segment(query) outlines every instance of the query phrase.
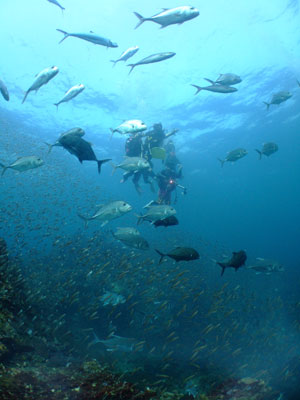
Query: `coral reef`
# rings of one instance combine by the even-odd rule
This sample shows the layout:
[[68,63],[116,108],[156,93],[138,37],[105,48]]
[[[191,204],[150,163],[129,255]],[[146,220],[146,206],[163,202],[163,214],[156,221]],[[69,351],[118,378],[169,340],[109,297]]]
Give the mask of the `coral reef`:
[[156,394],[149,389],[144,391],[139,391],[133,384],[123,381],[117,376],[110,373],[107,369],[100,366],[96,361],[84,363],[81,367],[49,368],[50,367],[28,368],[18,368],[2,369],[0,377],[0,396],[1,400],[10,400],[14,399],[23,400],[83,400],[87,399],[92,400],[148,400],[154,398]]
[[239,380],[235,379],[231,379],[223,383],[215,388],[208,396],[208,400],[277,400],[279,396],[279,392],[274,392],[264,381],[250,378],[244,378]]

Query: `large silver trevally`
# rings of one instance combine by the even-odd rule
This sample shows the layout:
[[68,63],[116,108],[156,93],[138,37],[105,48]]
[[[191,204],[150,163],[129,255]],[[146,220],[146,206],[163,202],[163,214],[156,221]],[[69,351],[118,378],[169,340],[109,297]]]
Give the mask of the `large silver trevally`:
[[4,81],[0,80],[0,91],[3,97],[6,101],[9,101],[9,94],[7,88],[3,82]]
[[59,43],[62,43],[66,38],[70,37],[74,37],[85,40],[89,42],[107,47],[111,47],[114,48],[118,47],[117,43],[112,42],[110,39],[97,35],[92,32],[88,33],[69,33],[60,29],[56,30],[64,34],[64,36]]
[[221,163],[222,168],[224,164],[226,162],[234,162],[242,158],[248,154],[248,153],[245,149],[241,148],[237,148],[237,149],[230,151],[224,160],[218,158],[218,159]]
[[131,247],[142,250],[145,250],[149,248],[149,245],[147,241],[143,238],[138,230],[134,228],[129,227],[125,227],[123,228],[119,228],[114,232],[112,232],[113,237],[128,246]]
[[59,144],[66,150],[71,154],[75,156],[81,164],[84,161],[97,161],[98,172],[100,175],[102,164],[104,164],[112,159],[105,159],[99,160],[96,155],[94,151],[90,142],[88,142],[81,137],[82,135],[66,134],[59,138]]
[[176,53],[172,52],[164,52],[162,53],[157,53],[149,56],[145,58],[134,64],[130,64],[126,65],[131,67],[129,74],[131,73],[135,66],[142,65],[154,63],[162,61],[172,57],[176,55]]
[[93,331],[94,338],[93,340],[89,345],[89,346],[101,343],[105,346],[106,350],[112,352],[117,351],[126,352],[130,352],[135,350],[135,345],[137,344],[137,340],[133,338],[130,338],[118,336],[114,334],[110,335],[107,339],[101,341]]
[[101,205],[99,209],[94,215],[90,217],[86,217],[80,214],[77,215],[84,220],[85,220],[86,227],[88,222],[88,221],[96,219],[102,221],[101,227],[108,223],[108,222],[112,220],[120,217],[124,215],[132,210],[132,206],[126,202],[124,201],[114,201],[104,205]]
[[147,126],[143,121],[135,119],[136,120],[129,120],[125,121],[115,128],[116,129],[110,128],[110,129],[112,133],[111,137],[115,131],[121,134],[134,134],[140,132],[141,132],[147,129]]
[[277,104],[278,105],[292,97],[292,93],[291,93],[287,91],[281,91],[277,93],[276,93],[273,95],[270,103],[266,102],[263,103],[267,106],[267,110],[269,109],[270,105],[275,104]]
[[0,163],[0,165],[3,169],[1,175],[3,175],[8,168],[13,169],[19,172],[23,172],[28,170],[37,168],[43,165],[44,161],[40,158],[36,156],[24,156],[26,157],[21,157],[11,164],[7,166],[3,165],[5,164]]
[[30,87],[26,92],[24,97],[22,103],[24,103],[28,95],[31,91],[38,91],[39,88],[44,85],[48,83],[51,79],[55,77],[59,71],[58,67],[57,66],[54,66],[46,68],[36,75],[36,79]]
[[54,105],[58,108],[59,105],[64,102],[67,102],[74,98],[79,94],[85,89],[85,86],[82,84],[77,84],[79,85],[75,85],[68,90],[63,97],[58,103],[54,103]]
[[247,267],[245,268],[250,269],[256,272],[256,274],[264,273],[268,275],[275,272],[284,272],[284,268],[279,262],[262,258],[256,258],[257,262],[253,265]]
[[263,158],[262,157],[262,155],[266,155],[268,157],[274,153],[278,151],[278,146],[277,144],[272,142],[267,142],[269,143],[264,143],[262,148],[261,150],[255,149],[256,153],[257,151],[259,155],[259,159]]
[[113,165],[114,171],[113,169],[113,174],[117,168],[124,169],[122,170],[129,171],[140,171],[144,169],[148,169],[151,168],[149,162],[145,159],[141,157],[129,157],[125,156],[124,161],[117,165]]
[[115,64],[113,65],[114,67],[116,63],[120,61],[126,61],[134,55],[139,49],[139,47],[138,46],[134,46],[129,48],[121,54],[121,56],[116,60],[109,60]]
[[218,93],[224,93],[224,94],[236,92],[237,90],[239,90],[234,87],[227,86],[219,84],[217,84],[213,81],[206,78],[203,78],[212,84],[209,86],[203,87],[193,84],[190,85],[194,87],[197,89],[195,95],[199,93],[201,90],[205,90]]
[[45,143],[48,147],[49,145],[49,149],[48,153],[50,153],[53,147],[56,146],[62,147],[66,146],[66,144],[68,140],[68,138],[75,137],[82,137],[85,135],[85,131],[81,128],[75,127],[77,128],[73,128],[67,131],[62,133],[59,137],[54,144],[51,144]]
[[151,17],[144,18],[143,16],[136,12],[133,13],[138,17],[139,21],[135,28],[136,30],[144,21],[151,21],[161,25],[161,28],[164,28],[170,25],[175,24],[181,24],[198,16],[199,15],[199,11],[197,8],[189,6],[181,6],[176,8],[168,9],[163,9],[163,11]]
[[139,224],[144,221],[150,221],[153,225],[157,220],[162,220],[168,217],[176,214],[176,210],[172,206],[168,205],[150,205],[145,207],[147,208],[146,214],[137,216],[138,218],[137,224]]
[[243,81],[242,80],[238,75],[231,73],[227,73],[225,74],[220,74],[216,81],[214,81],[214,84],[220,84],[226,86],[234,85],[239,83]]
[[121,240],[127,240],[133,237],[134,236],[141,236],[139,230],[133,227],[117,227],[115,232],[112,232],[113,235],[116,239]]
[[100,298],[100,299],[103,304],[103,306],[110,306],[108,305],[115,306],[125,303],[126,301],[125,297],[123,295],[113,292],[106,291]]

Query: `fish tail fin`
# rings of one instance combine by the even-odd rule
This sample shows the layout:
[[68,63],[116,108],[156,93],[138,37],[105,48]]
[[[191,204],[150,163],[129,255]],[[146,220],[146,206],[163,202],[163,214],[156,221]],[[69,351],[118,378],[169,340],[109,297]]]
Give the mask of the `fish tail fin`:
[[110,128],[111,134],[110,139],[112,139],[114,133],[114,129],[112,128]]
[[93,345],[98,344],[96,343],[101,343],[101,341],[93,330],[93,339],[90,343],[89,342],[87,346],[88,348],[92,346]]
[[221,162],[221,166],[222,168],[225,162],[226,161],[219,158],[217,159]]
[[60,103],[54,103],[55,107],[56,105],[56,109],[58,112],[58,107]]
[[212,80],[207,78],[204,78],[205,80],[212,84],[214,84],[216,83]]
[[103,164],[111,160],[112,159],[104,159],[102,160],[97,160],[98,168],[98,172],[100,175],[101,171],[101,168],[102,164]]
[[300,87],[300,84],[299,80],[296,80],[299,87]]
[[2,176],[3,176],[5,172],[8,168],[8,167],[1,163],[0,162],[0,167],[4,168],[3,169],[1,175]]
[[138,24],[135,26],[135,29],[137,29],[146,19],[140,14],[136,12],[134,12],[134,14],[139,20]]
[[24,97],[22,101],[22,105],[24,103],[30,91],[28,91],[30,90],[26,91]]
[[263,102],[267,107],[267,110],[269,110],[270,104],[271,103]]
[[135,64],[127,64],[127,66],[131,67],[130,72],[129,70],[129,75],[131,73],[135,66]]
[[67,33],[67,32],[60,29],[55,29],[58,31],[62,33],[63,33],[64,37],[59,41],[59,44],[63,42],[68,36],[69,38],[69,33]]
[[260,150],[256,149],[255,150],[259,155],[259,160],[261,160],[262,156],[262,152]]
[[118,61],[119,60],[111,60],[109,61],[113,63],[113,67],[115,67],[115,66]]
[[159,251],[160,250],[155,249],[155,250],[160,256],[159,264],[161,264],[161,263],[163,259],[166,255]]
[[112,175],[113,176],[116,171],[116,170],[118,167],[113,163],[111,163],[111,164],[113,168],[111,176]]
[[48,147],[48,153],[49,155],[52,149],[53,145],[46,142],[43,143],[46,144]]
[[202,89],[202,87],[192,84],[190,85],[194,87],[197,89],[197,90],[195,94],[196,96]]
[[141,224],[143,221],[143,216],[141,215],[136,214],[134,215],[138,218],[137,223],[137,225]]
[[218,265],[222,268],[221,275],[222,277],[225,271],[226,265],[223,263],[217,262]]
[[79,213],[77,213],[78,217],[84,220],[85,222],[85,228],[89,227],[88,226],[88,222],[90,218],[86,217],[83,215]]

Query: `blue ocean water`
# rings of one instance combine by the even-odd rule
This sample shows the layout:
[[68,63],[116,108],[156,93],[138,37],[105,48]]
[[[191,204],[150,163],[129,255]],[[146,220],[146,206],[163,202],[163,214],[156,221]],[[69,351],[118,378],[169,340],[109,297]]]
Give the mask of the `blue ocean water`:
[[[299,357],[300,209],[300,140],[299,133],[300,75],[299,40],[297,34],[299,22],[299,3],[294,0],[255,1],[247,2],[219,0],[192,4],[200,10],[199,16],[180,25],[172,25],[162,29],[155,23],[146,21],[137,29],[135,11],[147,17],[167,8],[182,6],[181,2],[147,2],[113,0],[106,3],[93,0],[62,0],[65,11],[47,1],[25,1],[1,1],[0,47],[2,51],[0,77],[9,91],[9,103],[0,97],[0,162],[6,165],[22,156],[37,155],[46,162],[41,168],[20,173],[8,169],[0,180],[0,235],[6,240],[10,256],[22,263],[25,276],[30,277],[34,286],[41,281],[45,307],[68,294],[61,288],[68,278],[75,284],[66,287],[81,306],[82,315],[73,305],[64,307],[60,304],[56,311],[66,314],[76,340],[85,337],[84,329],[92,329],[103,338],[108,336],[111,323],[117,335],[145,341],[144,359],[159,354],[177,364],[210,362],[240,376],[260,376],[261,371],[268,370],[263,378],[270,381],[295,357]],[[111,158],[115,164],[123,160],[125,137],[117,133],[111,138],[110,129],[129,119],[142,119],[149,128],[160,121],[166,131],[179,130],[173,137],[177,155],[183,166],[183,179],[179,182],[187,188],[186,196],[178,189],[176,207],[179,226],[158,229],[145,222],[137,227],[150,244],[150,249],[144,252],[125,247],[113,239],[110,232],[117,227],[136,226],[137,217],[146,203],[158,197],[142,182],[143,195],[138,195],[130,179],[122,185],[120,169],[113,175],[110,163],[104,164],[100,176],[95,162],[84,161],[82,166],[76,158],[60,147],[53,148],[49,155],[46,143],[54,143],[61,133],[75,127],[81,127],[99,159]],[[255,265],[257,258],[272,259],[284,266],[284,271],[268,275],[241,268],[236,272],[229,267],[221,278],[221,268],[215,263],[242,249],[248,254],[247,266]],[[121,199],[132,205],[133,211],[101,228],[97,221],[91,221],[86,229],[77,212],[92,216],[97,205]],[[234,93],[226,94],[202,91],[195,96],[192,85],[207,86],[206,78],[214,80],[222,73],[238,74],[242,79]],[[127,63],[138,61],[154,53],[175,52],[175,56],[159,63],[137,66],[130,75],[126,63],[111,64],[128,48],[137,45],[140,49]],[[188,246],[199,250],[200,260],[175,265],[171,259],[158,266],[159,257],[155,249],[167,252],[177,246]],[[63,36],[57,29],[73,32],[94,33],[117,42],[118,48],[105,48],[71,36],[58,45]],[[59,66],[59,74],[22,102],[24,94],[40,71],[53,65]],[[99,303],[98,297],[110,290],[131,299],[109,310]],[[236,162],[226,162],[222,168],[218,159],[237,148],[245,148],[249,154]],[[69,102],[54,106],[71,87],[80,83],[85,84],[85,90]],[[260,160],[256,151],[266,142],[276,142],[279,152]],[[269,102],[274,94],[281,91],[289,91],[293,97],[278,105],[274,104],[267,110],[263,102]],[[164,340],[173,330],[179,339],[172,344]],[[104,272],[91,279],[105,262],[112,262]],[[154,160],[154,172],[158,172],[164,167],[160,160]],[[193,353],[200,345],[207,346],[202,357]],[[98,320],[86,318],[93,312],[98,313]],[[185,270],[183,279],[176,275]],[[106,358],[105,351],[96,356]],[[82,352],[89,352],[82,344]]]

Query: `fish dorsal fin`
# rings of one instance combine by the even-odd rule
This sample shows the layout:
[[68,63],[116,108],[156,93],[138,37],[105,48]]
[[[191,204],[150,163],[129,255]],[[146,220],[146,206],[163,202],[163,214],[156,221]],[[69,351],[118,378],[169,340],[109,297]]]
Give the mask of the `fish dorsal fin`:
[[168,8],[162,8],[163,11],[168,11],[170,9]]
[[204,78],[204,79],[213,85],[216,83],[210,79],[206,78]]

